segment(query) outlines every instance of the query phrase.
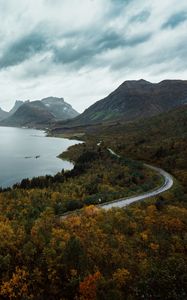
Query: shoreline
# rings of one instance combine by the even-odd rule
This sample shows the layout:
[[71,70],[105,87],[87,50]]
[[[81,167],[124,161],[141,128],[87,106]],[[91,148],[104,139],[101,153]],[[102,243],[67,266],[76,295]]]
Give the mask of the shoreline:
[[[61,139],[68,140],[72,142],[74,141],[73,145],[67,145],[67,147],[59,152],[59,154],[54,155],[54,159],[57,159],[66,163],[72,164],[71,168],[67,167],[67,170],[65,166],[65,172],[70,170],[73,169],[75,163],[67,159],[60,157],[61,154],[67,151],[69,147],[78,144],[79,144],[80,140],[70,139],[64,137],[50,136],[48,133],[48,129],[46,128],[40,128],[42,129],[36,128],[26,127],[6,126],[0,126],[0,128],[6,128],[22,130],[33,130],[38,131],[39,135],[38,136],[42,138],[43,137],[48,138]],[[48,175],[54,176],[63,169],[64,169],[63,167],[59,168],[60,169],[56,172],[47,172],[43,175],[41,170],[41,174],[31,175],[32,176],[26,175],[14,182],[13,182],[12,178],[15,176],[13,175],[8,178],[3,179],[1,185],[0,183],[0,188],[4,189],[8,189],[13,187],[14,184],[19,184],[24,179],[29,178],[29,180],[31,180],[35,177],[44,177]],[[40,159],[42,155],[38,152],[37,154],[37,151],[34,155],[30,155],[24,154],[26,155],[21,158],[27,160],[28,157],[33,160],[34,159],[35,160]],[[10,184],[6,182],[11,182]]]

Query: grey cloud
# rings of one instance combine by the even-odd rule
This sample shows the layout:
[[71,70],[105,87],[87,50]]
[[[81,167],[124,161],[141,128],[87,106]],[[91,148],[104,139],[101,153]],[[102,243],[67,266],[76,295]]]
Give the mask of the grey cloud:
[[135,1],[133,0],[111,0],[111,2],[115,5],[125,5],[129,3]]
[[109,31],[104,32],[98,39],[94,41],[95,45],[93,45],[95,48],[97,53],[104,51],[104,50],[113,49],[124,45],[125,39],[122,35],[114,31]]
[[42,51],[46,48],[47,44],[46,37],[42,34],[34,32],[33,32],[26,36],[25,36],[14,42],[4,50],[4,53],[0,59],[0,68],[5,68],[7,67],[16,65],[21,63],[28,59],[37,53]]
[[169,47],[168,49],[156,48],[154,52],[149,54],[145,56],[143,52],[136,55],[133,53],[128,53],[128,56],[124,51],[124,56],[119,57],[111,63],[110,67],[111,71],[117,71],[121,70],[121,72],[125,70],[130,73],[131,72],[135,72],[139,70],[149,70],[150,74],[160,75],[164,72],[172,71],[173,72],[181,71],[185,71],[187,67],[186,55],[187,51],[187,41],[182,41],[173,47]]
[[81,46],[77,46],[76,48],[73,48],[73,45],[67,45],[62,48],[60,48],[58,47],[53,50],[53,61],[57,64],[61,63],[66,64],[75,64],[78,66],[84,65],[85,64],[90,60],[92,55],[93,55],[93,49]]
[[[128,77],[147,76],[151,74],[156,78],[159,73],[164,77],[168,74],[187,76],[187,63],[186,59],[187,47],[185,28],[181,24],[187,20],[187,7],[186,0],[179,1],[176,8],[177,0],[165,1],[161,3],[157,0],[150,1],[146,0],[85,0],[85,2],[93,1],[93,15],[85,9],[84,4],[78,5],[84,1],[65,0],[45,0],[31,1],[19,0],[19,7],[14,0],[0,1],[1,29],[0,77],[2,98],[7,99],[23,93],[23,98],[33,97],[33,99],[44,93],[50,94],[57,90],[59,94],[66,95],[75,103],[90,99],[97,93],[99,85],[104,95],[108,87],[115,83],[117,78],[123,79]],[[12,41],[8,42],[12,31],[16,31],[16,36],[12,36]],[[14,65],[14,68],[7,68]],[[82,72],[77,72],[82,68]],[[75,12],[75,3],[77,7]]]
[[108,49],[112,49],[121,46],[119,45],[123,45],[124,41],[123,37],[116,33],[116,32],[111,31],[107,31],[102,34],[101,34],[96,38],[93,32],[93,36],[89,36],[85,35],[85,37],[81,35],[74,41],[75,40],[71,38],[69,42],[67,38],[67,44],[63,47],[54,48],[54,62],[56,63],[71,64],[75,64],[75,65],[80,67],[85,65],[86,64],[90,61],[91,61],[94,56]]
[[123,45],[128,46],[130,47],[135,46],[142,43],[146,42],[151,38],[152,34],[153,33],[149,33],[145,34],[134,36],[128,39],[126,39],[126,43]]
[[[137,36],[128,37],[125,33],[123,34],[111,29],[107,29],[107,22],[108,19],[113,18],[115,13],[124,11],[119,9],[120,7],[125,6],[135,0],[110,0],[113,8],[110,12],[112,13],[107,15],[106,21],[105,16],[101,25],[101,30],[96,25],[95,31],[90,29],[90,28],[84,31],[64,31],[60,28],[58,32],[54,32],[54,29],[46,30],[49,26],[49,24],[39,24],[37,28],[27,35],[15,41],[4,49],[3,54],[0,58],[0,69],[6,68],[12,66],[19,65],[33,56],[38,53],[44,53],[49,50],[52,54],[52,61],[48,60],[42,65],[49,65],[53,63],[58,64],[63,64],[75,68],[81,68],[87,64],[94,65],[96,56],[98,56],[108,50],[135,46],[146,41],[150,38],[150,34],[144,34]],[[133,18],[144,20],[148,15],[146,11],[143,11]],[[61,47],[55,45],[58,44],[59,38],[65,41],[65,46]],[[38,68],[34,68],[34,72],[38,72]],[[49,2],[52,0],[44,0]]]
[[[114,18],[118,17],[124,13],[124,10],[126,10],[128,6],[129,5],[136,0],[110,0],[111,5],[112,3],[112,8],[108,13],[107,15],[106,13],[106,16],[108,19],[113,18]],[[107,18],[106,21],[107,22]]]
[[143,22],[147,21],[151,14],[151,12],[147,10],[144,10],[139,13],[135,15],[130,18],[130,22]]
[[125,37],[113,31],[106,31],[97,38],[89,38],[83,39],[81,36],[79,42],[75,43],[71,41],[61,48],[56,48],[53,50],[54,56],[53,58],[55,63],[72,64],[76,67],[81,67],[87,64],[93,60],[95,56],[101,54],[106,51],[121,47],[123,48],[128,47],[134,46],[147,41],[151,36],[151,34],[147,34],[136,36],[129,37]]
[[174,28],[181,24],[182,23],[187,20],[187,12],[181,11],[183,12],[179,12],[173,15],[163,24],[162,28],[166,28],[171,27],[169,28]]

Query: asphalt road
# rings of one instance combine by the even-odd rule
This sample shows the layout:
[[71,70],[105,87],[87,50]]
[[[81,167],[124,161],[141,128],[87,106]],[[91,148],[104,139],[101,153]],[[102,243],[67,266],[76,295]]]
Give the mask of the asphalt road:
[[[135,202],[139,201],[144,200],[147,198],[153,197],[158,195],[170,189],[173,185],[173,177],[168,173],[162,169],[160,168],[154,167],[150,165],[146,164],[144,164],[144,166],[153,170],[161,175],[164,179],[164,183],[159,187],[154,190],[145,193],[140,195],[131,197],[118,199],[110,202],[99,205],[99,207],[100,207],[107,210],[115,207],[116,208],[122,208],[127,206]],[[111,154],[115,156],[119,157],[113,150],[109,149],[108,149]]]
[[[110,202],[97,205],[97,207],[108,210],[108,209],[115,208],[122,208],[127,206],[133,203],[152,197],[156,196],[170,189],[173,185],[173,177],[167,172],[160,168],[155,167],[148,164],[144,164],[144,166],[153,170],[163,177],[164,181],[164,183],[159,187],[140,195],[124,198],[117,199],[113,201],[110,201]],[[81,211],[79,210],[75,210],[77,211],[68,212],[62,215],[61,218],[63,219],[70,215],[74,213],[78,213]],[[109,152],[113,155],[117,157],[121,157],[114,152],[114,151],[109,148],[108,147]]]

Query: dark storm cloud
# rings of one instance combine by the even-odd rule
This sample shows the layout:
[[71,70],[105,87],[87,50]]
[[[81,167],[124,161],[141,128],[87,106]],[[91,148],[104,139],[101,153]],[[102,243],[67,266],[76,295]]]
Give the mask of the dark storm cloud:
[[81,35],[74,40],[74,39],[67,40],[67,44],[63,47],[54,49],[54,62],[57,63],[69,64],[76,63],[76,65],[80,67],[91,61],[94,56],[108,49],[113,49],[120,46],[124,44],[124,40],[122,36],[112,31],[108,31],[102,34],[100,34],[96,38],[94,32],[92,36],[86,35]]
[[0,59],[0,68],[5,68],[11,66],[17,65],[23,62],[38,53],[46,49],[47,43],[45,36],[41,33],[35,32],[33,32],[17,40],[9,45],[4,49],[4,53]]
[[179,12],[175,14],[174,14],[163,24],[162,28],[166,28],[171,27],[169,28],[174,28],[181,24],[182,23],[187,20],[187,12],[181,11],[183,12]]
[[89,38],[90,37],[83,38],[81,35],[79,39],[75,44],[73,40],[69,42],[63,47],[59,47],[54,49],[54,54],[53,58],[55,63],[72,64],[76,67],[80,68],[87,64],[91,62],[93,65],[96,61],[93,61],[94,57],[98,56],[103,53],[104,53],[108,50],[113,50],[113,49],[129,47],[135,46],[148,40],[151,36],[151,34],[146,34],[129,37],[122,36],[122,34],[119,34],[113,31],[107,31],[101,34],[96,38],[95,37]]
[[130,78],[135,79],[139,77],[155,81],[168,77],[187,77],[187,64],[186,60],[187,46],[187,34],[185,26],[181,26],[187,19],[187,0],[167,0],[163,1],[153,0],[41,0],[34,1],[28,0],[8,0],[0,2],[0,15],[1,19],[0,42],[0,73],[1,95],[2,101],[7,101],[7,109],[15,98],[38,99],[54,93],[69,98],[79,111],[79,105],[81,110],[93,102],[111,91],[118,83]]
[[146,42],[150,39],[152,35],[151,33],[146,33],[148,34],[142,34],[136,35],[130,38],[126,39],[126,41],[124,45],[130,47],[132,47]]
[[[47,59],[46,63],[51,64],[57,65],[60,64],[79,69],[86,65],[94,68],[94,64],[97,66],[96,57],[108,51],[121,48],[124,49],[131,47],[135,47],[140,44],[145,43],[151,38],[152,33],[146,33],[142,32],[128,35],[128,29],[120,30],[119,31],[115,28],[107,28],[107,22],[111,20],[124,15],[121,22],[125,24],[123,20],[127,20],[128,25],[136,26],[139,22],[146,22],[150,16],[151,12],[146,9],[142,10],[128,19],[128,17],[123,9],[135,0],[110,0],[112,8],[105,16],[99,27],[90,28],[83,30],[76,29],[75,31],[59,29],[58,33],[51,30],[48,32],[44,30],[45,24],[43,24],[43,27],[38,26],[36,30],[6,46],[0,59],[0,67],[1,69],[16,65],[20,65],[25,61],[30,59],[38,53],[44,53],[49,50],[52,56],[51,61]],[[38,72],[40,76],[44,69],[46,73],[46,68],[36,68],[28,73],[28,77]],[[59,38],[63,41],[63,46],[59,46]],[[51,0],[46,0],[47,2],[52,4]],[[25,71],[23,76],[26,76]],[[102,67],[102,60],[100,64]]]

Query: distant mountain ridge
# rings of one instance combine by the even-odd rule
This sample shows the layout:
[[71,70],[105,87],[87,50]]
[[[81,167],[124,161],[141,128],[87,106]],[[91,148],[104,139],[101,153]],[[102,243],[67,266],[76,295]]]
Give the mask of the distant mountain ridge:
[[7,113],[0,110],[0,125],[9,126],[48,126],[52,125],[57,128],[81,126],[92,124],[103,123],[114,121],[132,121],[143,118],[148,118],[168,111],[176,107],[179,107],[187,104],[187,80],[165,80],[158,83],[152,83],[142,79],[140,80],[132,80],[123,82],[118,88],[106,97],[98,101],[87,109],[80,115],[73,109],[71,105],[65,102],[63,98],[49,97],[43,99],[30,102],[20,103],[23,101],[16,101],[14,108],[10,111],[10,115],[13,111],[13,114],[7,118]]
[[41,126],[46,126],[54,117],[45,107],[45,105],[40,101],[35,101],[31,102],[27,102],[20,106],[13,115],[2,121],[1,124],[5,126],[20,126],[35,127],[36,125]]
[[5,111],[0,108],[0,121],[1,121],[9,117],[15,113],[20,106],[29,101],[30,100],[26,101],[16,100],[14,105],[10,111],[9,112]]
[[13,107],[9,112],[9,116],[14,114],[20,106],[29,101],[16,100],[16,101]]
[[6,116],[8,117],[3,119],[0,123],[0,125],[5,126],[23,126],[34,127],[38,126],[42,127],[47,126],[52,122],[59,120],[65,120],[70,119],[77,116],[78,112],[73,109],[71,105],[65,102],[63,98],[52,97],[48,97],[41,100],[31,101],[26,101],[24,102],[19,100],[15,102],[14,106]]
[[[116,90],[103,99],[98,101],[92,105],[76,118],[71,120],[71,126],[91,124],[116,120],[131,121],[140,118],[145,118],[153,116],[163,112],[169,111],[171,109],[183,105],[187,103],[187,81],[179,80],[165,80],[158,83],[152,83],[142,79],[138,80],[126,81],[119,86]],[[69,125],[70,122],[65,122],[65,125]]]

